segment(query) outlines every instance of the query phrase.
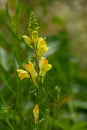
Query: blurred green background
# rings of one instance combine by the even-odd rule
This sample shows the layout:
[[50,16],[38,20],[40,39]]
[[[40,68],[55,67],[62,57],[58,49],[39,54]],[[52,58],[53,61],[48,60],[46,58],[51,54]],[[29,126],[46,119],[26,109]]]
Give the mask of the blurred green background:
[[[32,51],[27,47],[22,38],[22,35],[28,34],[28,29],[27,31],[29,16],[31,11],[34,11],[38,20],[40,27],[40,36],[46,37],[47,43],[50,48],[48,52],[45,55],[49,61],[53,66],[52,70],[48,73],[45,79],[44,83],[45,93],[41,87],[39,94],[40,118],[39,129],[42,130],[87,130],[87,28],[87,1],[85,0],[35,0],[0,0],[0,130],[8,130],[12,129],[13,130],[12,125],[14,128],[14,130],[37,130],[35,126],[32,112],[35,102],[35,96],[34,96],[32,83],[26,79],[21,81],[17,78],[17,74],[16,69],[19,68],[23,68],[25,63],[31,58]],[[57,93],[54,86],[59,86],[61,90],[60,95],[60,100],[58,105],[55,100],[57,97]]]

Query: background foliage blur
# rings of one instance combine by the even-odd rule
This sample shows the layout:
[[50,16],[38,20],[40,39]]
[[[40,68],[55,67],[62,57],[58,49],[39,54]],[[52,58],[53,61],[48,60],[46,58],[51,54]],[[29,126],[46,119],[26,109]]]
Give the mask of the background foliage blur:
[[[24,42],[22,38],[22,34],[29,34],[27,29],[29,16],[31,11],[33,10],[37,17],[38,21],[40,25],[40,36],[46,36],[47,42],[50,47],[49,53],[45,53],[49,60],[49,61],[53,66],[52,70],[48,73],[44,83],[45,88],[47,93],[45,93],[40,90],[40,101],[39,103],[41,108],[40,127],[41,130],[46,130],[50,129],[55,130],[87,130],[87,42],[87,16],[86,18],[87,12],[87,0],[53,0],[55,1],[49,0],[36,0],[38,1],[30,0],[0,0],[0,130],[5,130],[3,129],[9,130],[10,122],[11,122],[16,130],[22,130],[22,129],[26,130],[30,129],[30,130],[35,128],[33,121],[32,109],[34,105],[35,99],[34,95],[32,92],[33,88],[31,83],[27,80],[19,81],[17,77],[16,69],[23,67],[26,62],[30,59],[31,52]],[[55,86],[59,86],[61,88],[60,99],[60,105],[56,106],[57,105],[55,101],[57,95],[56,93]],[[19,119],[20,115],[22,115],[22,121]],[[20,106],[17,109],[17,105],[21,102]],[[19,112],[23,109],[22,114]],[[23,129],[21,125],[19,125],[23,123]],[[7,117],[10,121],[8,123]]]

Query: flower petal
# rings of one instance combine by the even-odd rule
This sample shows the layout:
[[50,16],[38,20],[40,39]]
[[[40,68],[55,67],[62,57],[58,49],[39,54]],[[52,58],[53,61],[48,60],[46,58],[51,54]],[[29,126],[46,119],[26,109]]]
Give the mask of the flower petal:
[[37,45],[38,39],[38,32],[37,31],[33,31],[32,34],[32,41],[34,45],[35,50]]
[[40,74],[41,77],[44,77],[46,75],[47,71],[49,71],[52,67],[52,65],[50,64],[48,64],[48,60],[47,60],[43,58],[39,61]]
[[34,47],[31,45],[32,40],[31,42],[31,40],[28,36],[24,35],[23,36],[24,40],[27,45],[32,48]]
[[40,58],[45,52],[47,52],[49,48],[48,47],[45,40],[44,40],[41,36],[38,41],[37,47],[38,51],[37,53]]
[[37,86],[38,86],[36,81],[37,73],[32,62],[30,60],[29,63],[25,65],[26,70],[29,72],[36,87]]
[[17,69],[18,75],[18,76],[21,80],[25,78],[30,78],[30,76],[27,71],[26,71],[22,69]]

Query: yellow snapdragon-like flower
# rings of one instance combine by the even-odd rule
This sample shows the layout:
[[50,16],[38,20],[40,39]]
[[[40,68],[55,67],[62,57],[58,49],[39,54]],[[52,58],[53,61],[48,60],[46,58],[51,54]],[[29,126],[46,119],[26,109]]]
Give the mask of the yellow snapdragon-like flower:
[[25,78],[30,78],[30,76],[27,71],[26,71],[22,69],[17,69],[18,75],[18,76],[21,80]]
[[49,48],[48,48],[45,40],[41,37],[38,39],[37,50],[39,51],[37,53],[40,58],[44,53],[48,51]]
[[46,75],[47,71],[49,71],[52,67],[52,65],[50,64],[48,64],[48,60],[47,60],[44,58],[42,58],[39,62],[40,74],[41,77],[44,77]]
[[32,62],[30,60],[29,63],[25,65],[26,70],[28,71],[35,85],[38,86],[36,81],[37,73]]
[[38,32],[37,31],[33,31],[31,37],[32,37],[32,41],[34,45],[35,50],[36,49],[38,40]]
[[25,35],[23,35],[24,40],[27,45],[32,48],[33,48],[32,44],[30,43],[32,42],[30,38],[31,37],[29,37]]
[[33,110],[33,112],[35,120],[35,124],[39,123],[38,122],[39,114],[39,106],[40,105],[36,104]]

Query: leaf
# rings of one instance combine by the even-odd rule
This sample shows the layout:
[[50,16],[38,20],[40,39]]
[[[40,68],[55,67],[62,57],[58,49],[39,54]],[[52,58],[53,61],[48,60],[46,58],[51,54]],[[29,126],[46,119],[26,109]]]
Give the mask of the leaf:
[[9,70],[8,57],[9,57],[7,52],[4,50],[6,49],[0,48],[0,63],[4,68],[5,70]]
[[12,79],[10,74],[9,76],[9,74],[2,66],[1,64],[0,67],[0,73],[1,71],[0,76],[3,82],[6,86],[12,93],[12,94],[16,96],[16,94],[13,88],[12,89],[13,84],[13,80]]
[[71,129],[72,130],[87,130],[87,122],[76,122]]

